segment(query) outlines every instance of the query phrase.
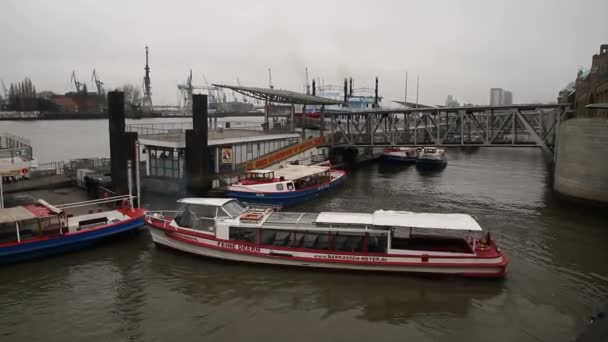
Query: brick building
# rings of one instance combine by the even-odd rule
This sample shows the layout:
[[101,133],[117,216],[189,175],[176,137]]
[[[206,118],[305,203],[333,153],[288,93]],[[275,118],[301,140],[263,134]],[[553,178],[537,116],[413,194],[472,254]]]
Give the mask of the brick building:
[[608,118],[608,110],[599,110],[589,111],[584,108],[590,104],[608,103],[608,44],[601,45],[599,54],[593,55],[591,68],[586,71],[580,70],[575,81],[575,92],[573,96],[575,107],[576,117],[594,116],[599,116]]

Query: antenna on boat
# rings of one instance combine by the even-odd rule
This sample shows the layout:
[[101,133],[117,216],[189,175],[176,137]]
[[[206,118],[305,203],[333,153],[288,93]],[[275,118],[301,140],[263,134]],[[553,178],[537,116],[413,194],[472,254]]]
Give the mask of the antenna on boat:
[[127,162],[127,173],[128,183],[128,196],[129,204],[131,208],[132,211],[133,209],[133,205],[132,186],[132,162],[133,161],[129,160]]
[[3,209],[4,207],[3,189],[3,182],[2,175],[0,172],[0,209]]
[[135,143],[135,160],[136,166],[135,164],[136,189],[137,209],[141,208],[141,199],[140,166],[140,144],[138,139]]

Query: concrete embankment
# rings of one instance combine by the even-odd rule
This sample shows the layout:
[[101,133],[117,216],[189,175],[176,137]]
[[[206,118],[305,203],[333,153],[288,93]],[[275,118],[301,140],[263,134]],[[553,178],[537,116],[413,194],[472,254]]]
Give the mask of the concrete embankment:
[[3,189],[4,193],[14,193],[21,192],[44,189],[66,187],[72,185],[75,181],[64,175],[51,175],[45,176],[32,178],[28,180],[20,180],[15,182],[5,183],[3,185]]
[[562,194],[582,199],[608,203],[608,119],[602,118],[575,118],[563,122],[560,127],[555,170],[554,189]]

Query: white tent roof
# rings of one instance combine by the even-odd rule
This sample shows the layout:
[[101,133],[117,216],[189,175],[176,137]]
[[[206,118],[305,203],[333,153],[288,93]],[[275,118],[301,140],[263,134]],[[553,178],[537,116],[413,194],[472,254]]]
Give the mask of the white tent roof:
[[235,200],[231,198],[183,198],[176,201],[179,203],[198,205],[213,206],[221,206],[228,202]]
[[316,223],[327,224],[341,224],[368,225],[392,227],[409,227],[421,229],[439,229],[454,230],[477,231],[483,230],[472,216],[465,214],[447,214],[425,213],[416,213],[404,211],[391,211],[377,210],[373,214],[361,213],[337,212],[321,212],[316,219]]
[[316,219],[316,223],[335,224],[352,224],[369,225],[373,225],[373,214],[363,213],[336,212],[321,212]]
[[374,212],[373,216],[374,220],[374,225],[379,226],[408,227],[416,228],[439,229],[477,231],[482,231],[482,229],[474,218],[467,214],[448,214],[426,213],[417,213],[401,211],[389,211],[379,210]]
[[287,180],[294,180],[320,173],[327,171],[331,168],[330,167],[324,166],[318,166],[296,165],[288,165],[290,166],[285,166],[274,171],[275,178],[283,177]]
[[18,222],[26,220],[33,219],[37,218],[37,216],[22,206],[17,206],[19,207],[15,207],[0,209],[0,224],[5,223],[9,223]]

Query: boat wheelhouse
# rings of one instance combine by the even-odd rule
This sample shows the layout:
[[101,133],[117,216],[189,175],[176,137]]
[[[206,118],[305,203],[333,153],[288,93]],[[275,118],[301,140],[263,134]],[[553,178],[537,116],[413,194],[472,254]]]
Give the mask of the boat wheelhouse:
[[318,196],[323,192],[330,190],[342,183],[346,177],[345,171],[332,169],[328,166],[310,165],[287,165],[275,170],[255,170],[249,171],[236,182],[230,185],[226,194],[227,197],[236,198],[248,203],[273,205],[288,206],[294,205]]
[[415,163],[418,157],[418,149],[411,147],[397,147],[393,148],[387,148],[383,150],[383,156],[385,160],[390,161],[409,164],[410,163]]
[[447,154],[445,148],[431,147],[424,147],[420,152],[416,161],[416,167],[422,170],[436,170],[441,169],[447,166]]
[[372,271],[408,272],[483,277],[502,277],[506,272],[508,260],[490,237],[469,214],[436,214],[378,210],[372,213],[354,213],[332,212],[311,213],[279,212],[273,209],[252,208],[235,199],[188,198],[178,201],[184,206],[177,212],[148,212],[146,218],[153,240],[156,244],[200,255],[229,260],[267,264]]
[[138,229],[145,225],[143,209],[133,208],[131,198],[127,195],[61,205],[52,205],[40,199],[34,204],[2,209],[0,209],[0,264],[6,264],[68,252],[86,247],[103,239]]

